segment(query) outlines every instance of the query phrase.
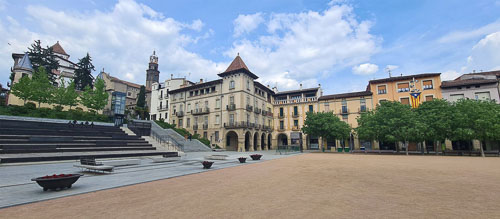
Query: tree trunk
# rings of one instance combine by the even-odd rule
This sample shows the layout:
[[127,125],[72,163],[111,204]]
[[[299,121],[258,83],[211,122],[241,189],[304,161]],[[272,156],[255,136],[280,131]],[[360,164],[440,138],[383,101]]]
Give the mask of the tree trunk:
[[41,101],[39,101],[38,103],[38,107],[39,109],[41,105]]
[[483,157],[485,157],[484,151],[482,145],[482,141],[479,141],[480,150],[482,158]]
[[408,149],[409,145],[409,142],[407,141],[404,142],[405,146],[406,154],[408,157],[409,153],[409,147]]
[[426,145],[426,141],[424,141],[421,143],[422,147],[423,154],[428,153],[428,151]]
[[395,144],[397,154],[398,152],[399,154],[399,142],[396,141]]

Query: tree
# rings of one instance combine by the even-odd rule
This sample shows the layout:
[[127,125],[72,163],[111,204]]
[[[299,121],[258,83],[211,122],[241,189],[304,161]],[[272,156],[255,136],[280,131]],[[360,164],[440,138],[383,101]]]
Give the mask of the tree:
[[500,122],[500,106],[492,101],[487,101],[462,99],[453,104],[455,109],[453,114],[452,133],[451,140],[471,140],[476,139],[480,141],[480,148],[481,156],[484,156],[484,151],[482,145],[482,141],[493,140],[500,140],[500,129],[498,125]]
[[53,100],[52,98],[52,103],[56,104],[59,106],[65,105],[70,106],[70,110],[72,106],[76,106],[78,102],[77,100],[78,96],[78,94],[75,90],[75,85],[74,81],[71,81],[69,85],[66,87],[63,79],[61,79],[59,84],[60,86],[54,89]]
[[108,101],[108,94],[105,89],[105,84],[103,80],[99,78],[100,79],[97,79],[94,85],[94,89],[90,88],[90,86],[86,86],[84,91],[81,96],[81,101],[83,105],[90,109],[92,109],[96,112],[103,109],[107,105]]
[[309,135],[322,137],[324,139],[347,139],[351,132],[351,128],[348,124],[341,120],[331,112],[307,112],[306,115],[307,115],[306,120],[302,128],[302,132]]
[[11,93],[19,98],[23,100],[24,104],[26,104],[26,101],[31,99],[33,95],[32,84],[32,79],[27,76],[23,77],[18,81],[19,82],[13,84],[11,87]]
[[44,67],[39,67],[33,74],[32,78],[31,85],[32,94],[29,100],[32,100],[38,103],[38,108],[40,108],[42,102],[43,103],[50,103],[53,97],[52,98],[54,88],[49,79],[47,75],[46,71]]
[[31,48],[28,48],[28,52],[33,68],[34,69],[38,69],[40,67],[44,67],[47,73],[49,79],[52,84],[55,84],[56,77],[54,73],[53,75],[53,70],[57,70],[59,68],[59,64],[54,53],[53,52],[52,48],[48,47],[45,49],[42,48],[40,40],[35,40],[33,44],[32,43]]
[[425,133],[425,140],[432,140],[436,148],[436,152],[438,152],[438,148],[441,148],[441,142],[451,138],[452,123],[453,119],[452,109],[450,103],[445,100],[439,99],[435,99],[432,101],[425,101],[415,110],[417,115],[419,119],[425,126],[427,130]]
[[378,125],[380,123],[376,120],[377,118],[374,111],[369,111],[367,112],[359,114],[361,115],[357,118],[358,126],[355,130],[356,133],[360,139],[369,140],[373,141],[382,139],[382,134],[381,129]]
[[146,107],[146,100],[145,102],[146,96],[146,91],[145,86],[141,86],[138,96],[137,102],[135,110],[137,115],[139,115],[141,119],[145,119],[148,113]]
[[93,88],[92,82],[94,81],[94,77],[92,75],[92,71],[95,71],[95,67],[93,66],[91,57],[90,56],[88,52],[87,55],[81,59],[80,58],[77,64],[78,68],[75,71],[75,80],[76,88],[79,90],[84,90],[85,87],[88,86],[91,88]]

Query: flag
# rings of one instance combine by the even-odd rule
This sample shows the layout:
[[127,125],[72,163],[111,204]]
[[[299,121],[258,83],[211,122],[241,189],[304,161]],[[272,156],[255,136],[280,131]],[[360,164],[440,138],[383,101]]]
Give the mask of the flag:
[[412,108],[417,108],[420,103],[420,99],[421,93],[419,92],[417,93],[412,93],[410,94],[411,104]]

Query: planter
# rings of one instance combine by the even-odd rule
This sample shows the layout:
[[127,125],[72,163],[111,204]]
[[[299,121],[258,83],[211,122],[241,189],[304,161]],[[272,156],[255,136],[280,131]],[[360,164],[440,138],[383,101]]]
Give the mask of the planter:
[[245,157],[242,157],[238,158],[239,162],[242,163],[246,163],[246,159],[248,158]]
[[343,150],[343,148],[339,147],[338,149],[337,147],[337,152],[342,152]]
[[32,181],[36,181],[38,185],[40,185],[43,189],[45,191],[50,190],[48,189],[54,190],[58,189],[71,188],[72,184],[73,184],[82,176],[84,175],[80,174],[60,174],[58,175],[54,174],[54,175],[35,178],[31,179]]
[[260,160],[262,156],[263,155],[257,154],[253,154],[255,155],[250,155],[250,157],[254,160]]
[[204,161],[205,162],[202,162],[204,170],[205,169],[210,169],[214,162],[208,161]]
[[344,152],[349,152],[350,150],[350,148],[344,148]]

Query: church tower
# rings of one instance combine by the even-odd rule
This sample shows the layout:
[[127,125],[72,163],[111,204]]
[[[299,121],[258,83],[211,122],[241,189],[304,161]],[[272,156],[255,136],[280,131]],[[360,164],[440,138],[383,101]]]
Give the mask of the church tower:
[[147,71],[146,85],[146,89],[149,90],[151,90],[152,86],[152,84],[156,82],[158,83],[159,81],[159,73],[160,73],[158,69],[158,58],[155,53],[155,51],[153,51],[153,53],[150,57],[149,67]]

